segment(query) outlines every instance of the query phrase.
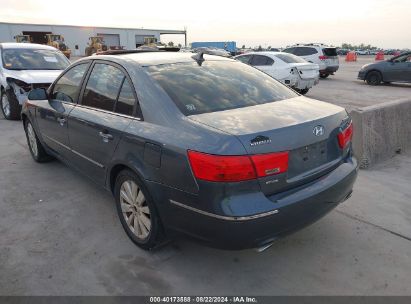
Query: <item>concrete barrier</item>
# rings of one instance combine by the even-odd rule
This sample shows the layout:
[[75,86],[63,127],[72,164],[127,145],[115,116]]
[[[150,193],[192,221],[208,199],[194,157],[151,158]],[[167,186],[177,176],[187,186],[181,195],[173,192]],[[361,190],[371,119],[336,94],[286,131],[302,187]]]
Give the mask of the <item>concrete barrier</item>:
[[367,168],[379,162],[387,159],[404,150],[411,149],[411,99],[392,102],[389,102],[367,107],[356,109],[350,113],[352,117],[354,126],[354,131],[353,146],[354,152],[359,161],[361,168]]

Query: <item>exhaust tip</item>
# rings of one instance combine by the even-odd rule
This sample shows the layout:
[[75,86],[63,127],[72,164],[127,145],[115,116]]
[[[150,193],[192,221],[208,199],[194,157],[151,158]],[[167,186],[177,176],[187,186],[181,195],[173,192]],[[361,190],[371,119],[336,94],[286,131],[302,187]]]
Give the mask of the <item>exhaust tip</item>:
[[274,243],[275,242],[270,242],[272,243],[269,243],[261,247],[256,248],[255,250],[259,253],[261,253],[271,247]]

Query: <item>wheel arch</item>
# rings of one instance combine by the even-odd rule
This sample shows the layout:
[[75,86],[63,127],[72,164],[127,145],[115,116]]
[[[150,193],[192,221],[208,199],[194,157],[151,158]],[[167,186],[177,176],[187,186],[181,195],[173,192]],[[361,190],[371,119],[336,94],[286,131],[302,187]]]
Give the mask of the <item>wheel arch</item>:
[[129,170],[136,174],[140,179],[141,181],[145,181],[140,173],[135,167],[129,164],[122,163],[118,163],[113,165],[109,168],[108,177],[108,187],[112,194],[114,194],[114,191],[116,179],[119,173],[124,170]]

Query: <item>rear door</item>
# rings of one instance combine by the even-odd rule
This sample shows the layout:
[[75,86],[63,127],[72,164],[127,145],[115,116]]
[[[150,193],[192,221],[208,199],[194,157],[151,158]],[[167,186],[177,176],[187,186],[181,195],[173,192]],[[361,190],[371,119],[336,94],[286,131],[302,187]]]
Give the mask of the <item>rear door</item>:
[[310,62],[314,62],[318,61],[318,57],[316,58],[312,58],[318,55],[318,51],[313,47],[296,47],[294,54],[297,56],[299,56]]
[[76,167],[98,183],[104,185],[106,173],[106,169],[112,158],[115,150],[121,138],[123,132],[133,119],[136,106],[136,95],[129,76],[123,68],[115,64],[104,61],[96,61],[93,65],[88,77],[87,81],[83,87],[81,102],[70,114],[69,119],[69,137],[74,159],[74,164]]
[[90,62],[86,62],[74,66],[65,72],[56,82],[51,89],[49,101],[42,103],[42,106],[38,108],[36,113],[37,123],[44,141],[50,148],[65,158],[69,155],[70,147],[68,135],[68,129],[67,118],[69,114],[73,109],[77,103],[82,81],[89,67]]

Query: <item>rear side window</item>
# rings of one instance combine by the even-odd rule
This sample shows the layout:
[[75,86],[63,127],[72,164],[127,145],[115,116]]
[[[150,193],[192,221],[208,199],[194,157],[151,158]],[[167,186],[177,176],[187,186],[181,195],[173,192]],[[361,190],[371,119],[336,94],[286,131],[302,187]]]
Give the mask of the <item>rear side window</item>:
[[335,48],[324,48],[323,51],[324,55],[327,56],[331,57],[338,56],[337,53],[337,49]]
[[160,65],[147,67],[148,72],[159,84],[171,98],[183,114],[190,115],[228,110],[267,103],[292,98],[298,96],[297,94],[266,74],[250,66],[233,61],[209,61],[205,60],[201,66],[194,62]]
[[307,61],[302,58],[299,57],[295,55],[286,53],[282,53],[280,54],[276,54],[275,56],[281,60],[287,63],[306,63]]
[[297,56],[306,56],[313,55],[318,53],[316,49],[315,48],[307,47],[297,47],[294,53]]
[[113,111],[116,100],[121,86],[125,77],[122,71],[115,67],[107,64],[97,63],[93,68],[89,78],[87,84],[84,94],[82,104],[88,106],[105,110],[109,111]]
[[253,55],[253,56],[250,63],[253,66],[268,66],[273,64],[274,62],[274,60],[266,56],[260,55]]
[[295,49],[293,46],[292,48],[288,48],[283,50],[283,52],[287,53],[294,54],[295,50]]
[[124,80],[119,96],[118,100],[115,107],[115,112],[118,113],[131,116],[133,112],[134,105],[136,101],[134,96],[132,87],[127,79],[124,79]]
[[52,99],[68,102],[76,103],[78,96],[82,80],[86,71],[88,70],[89,63],[80,64],[75,66],[69,70],[58,80],[53,89],[52,94]]
[[245,56],[241,56],[234,58],[237,60],[243,63],[249,64],[248,63],[251,57],[251,55],[243,55]]

